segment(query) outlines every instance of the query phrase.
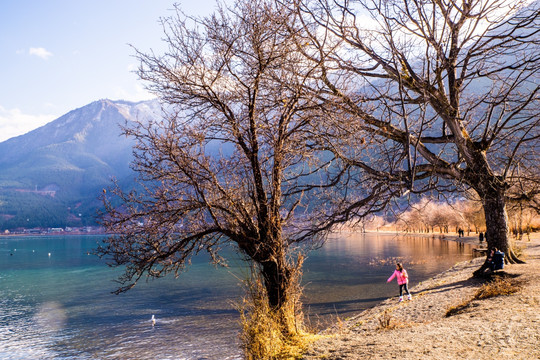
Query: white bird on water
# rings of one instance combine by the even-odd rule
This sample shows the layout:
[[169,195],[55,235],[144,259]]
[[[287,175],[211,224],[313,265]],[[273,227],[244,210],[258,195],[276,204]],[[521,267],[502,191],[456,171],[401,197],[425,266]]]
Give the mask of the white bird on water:
[[153,314],[151,318],[152,326],[155,326],[156,320],[154,315]]

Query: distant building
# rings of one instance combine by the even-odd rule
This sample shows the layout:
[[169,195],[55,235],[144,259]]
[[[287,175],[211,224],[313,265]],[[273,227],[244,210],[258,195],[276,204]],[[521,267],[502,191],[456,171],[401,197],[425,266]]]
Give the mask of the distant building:
[[55,197],[57,191],[55,190],[38,190],[38,189],[36,185],[34,190],[26,189],[15,189],[16,192],[31,193],[37,194],[39,195],[46,196]]
[[28,234],[42,234],[40,233],[45,232],[40,228],[35,228],[31,229],[24,229],[23,233]]

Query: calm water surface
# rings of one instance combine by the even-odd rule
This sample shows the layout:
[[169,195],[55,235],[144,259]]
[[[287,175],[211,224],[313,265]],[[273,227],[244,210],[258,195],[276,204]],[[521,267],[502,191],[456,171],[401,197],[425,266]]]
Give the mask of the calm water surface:
[[[140,284],[125,294],[111,295],[117,284],[112,281],[119,272],[106,266],[102,260],[88,254],[101,238],[93,236],[67,237],[0,237],[0,359],[241,359],[237,341],[238,327],[238,315],[234,304],[242,295],[241,280],[248,276],[239,259],[230,253],[230,268],[214,268],[205,257],[195,258],[189,270],[176,280],[172,277]],[[397,284],[386,284],[385,280],[391,275],[396,260],[403,261],[410,275],[411,286],[449,268],[457,262],[471,258],[471,246],[434,239],[372,234],[340,234],[331,239],[320,249],[309,254],[304,266],[305,310],[314,324],[326,324],[337,316],[345,318],[386,298],[397,295]],[[151,327],[150,318],[154,313],[157,320],[156,327]]]

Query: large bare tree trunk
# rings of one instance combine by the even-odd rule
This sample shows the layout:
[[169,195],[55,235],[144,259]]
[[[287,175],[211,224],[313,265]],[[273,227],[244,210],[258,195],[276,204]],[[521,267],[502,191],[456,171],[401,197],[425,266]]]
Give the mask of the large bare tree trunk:
[[[257,246],[253,246],[253,244],[240,244],[242,251],[246,254],[257,264],[264,283],[268,304],[273,311],[278,313],[289,299],[289,291],[292,279],[295,269],[287,262],[283,245],[278,245],[280,241],[268,238]],[[267,244],[275,244],[273,247]],[[243,247],[241,245],[248,245]]]
[[290,286],[291,270],[281,261],[277,261],[272,260],[262,263],[262,273],[264,280],[264,284],[267,292],[269,305],[270,305],[272,309],[277,310],[281,309],[287,302],[288,290],[289,284]]
[[[490,250],[495,248],[505,253],[505,262],[510,263],[525,263],[518,258],[513,251],[510,243],[507,211],[506,210],[506,200],[504,188],[490,188],[482,197],[482,201],[484,209],[486,225],[486,237],[488,249],[487,256],[490,257]],[[474,276],[481,276],[488,266],[487,260],[481,268],[474,272]]]
[[486,239],[489,248],[496,248],[506,253],[509,247],[508,238],[508,219],[506,209],[506,205],[504,199],[504,195],[500,193],[494,192],[483,199],[483,204],[486,222]]
[[506,261],[510,263],[523,263],[523,261],[519,260],[513,251],[509,239],[509,235],[508,218],[506,208],[506,201],[504,191],[503,189],[489,191],[483,198],[483,204],[486,222],[486,233],[488,248],[496,248],[504,252]]

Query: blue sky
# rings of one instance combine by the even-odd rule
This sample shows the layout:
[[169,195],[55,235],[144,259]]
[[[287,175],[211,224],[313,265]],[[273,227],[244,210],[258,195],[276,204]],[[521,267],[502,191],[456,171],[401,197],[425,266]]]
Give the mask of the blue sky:
[[89,1],[67,0],[0,0],[0,142],[14,136],[20,135],[57,118],[71,110],[103,98],[137,101],[151,98],[133,72],[138,64],[130,44],[143,51],[154,50],[159,53],[165,47],[161,40],[163,33],[158,18],[172,15],[173,4],[178,2],[185,13],[192,15],[207,15],[215,9],[215,0],[97,0]]

